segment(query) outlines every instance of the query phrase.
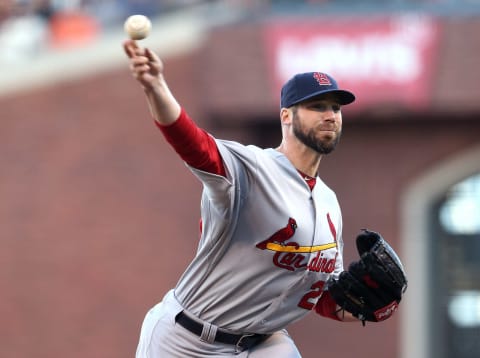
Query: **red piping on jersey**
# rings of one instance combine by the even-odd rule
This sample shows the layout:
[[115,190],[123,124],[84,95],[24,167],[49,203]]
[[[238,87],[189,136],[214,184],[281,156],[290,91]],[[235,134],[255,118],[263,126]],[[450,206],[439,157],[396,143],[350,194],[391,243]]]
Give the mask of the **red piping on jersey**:
[[188,115],[184,109],[182,108],[178,119],[170,125],[163,125],[155,121],[155,123],[162,133],[167,141],[187,164],[197,169],[214,174],[220,175],[226,177],[226,171],[222,159],[214,139],[204,130],[198,127],[192,119]]

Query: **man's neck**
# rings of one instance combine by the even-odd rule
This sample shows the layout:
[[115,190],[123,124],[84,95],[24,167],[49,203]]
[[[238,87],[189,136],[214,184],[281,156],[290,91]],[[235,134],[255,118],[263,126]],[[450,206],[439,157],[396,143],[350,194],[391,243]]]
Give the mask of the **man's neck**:
[[311,149],[306,147],[300,148],[296,148],[290,147],[284,142],[282,142],[279,147],[276,148],[276,150],[284,154],[298,171],[302,172],[305,175],[312,177],[316,177],[318,172],[321,159],[322,155],[316,152]]

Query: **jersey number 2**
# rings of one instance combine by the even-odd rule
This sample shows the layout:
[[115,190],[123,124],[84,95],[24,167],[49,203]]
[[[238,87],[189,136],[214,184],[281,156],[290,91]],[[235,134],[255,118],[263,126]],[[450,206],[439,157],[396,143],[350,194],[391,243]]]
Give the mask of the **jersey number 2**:
[[321,295],[323,291],[323,287],[325,283],[324,281],[318,281],[311,286],[311,291],[304,295],[298,304],[298,306],[302,308],[308,310],[312,310],[316,304],[310,301],[312,299],[316,299]]

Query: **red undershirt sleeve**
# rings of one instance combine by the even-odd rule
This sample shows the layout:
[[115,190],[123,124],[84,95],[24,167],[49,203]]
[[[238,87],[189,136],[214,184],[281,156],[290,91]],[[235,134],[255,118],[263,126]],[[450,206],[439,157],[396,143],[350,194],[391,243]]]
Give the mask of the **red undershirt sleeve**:
[[333,319],[338,321],[342,320],[337,316],[336,311],[337,305],[333,298],[328,291],[325,291],[320,298],[315,306],[315,309],[316,313],[322,316]]
[[162,133],[167,141],[185,162],[191,166],[197,169],[214,174],[220,175],[225,177],[226,173],[222,158],[215,141],[206,131],[198,127],[188,115],[184,109],[182,108],[178,119],[170,125],[163,125],[155,121],[155,123]]

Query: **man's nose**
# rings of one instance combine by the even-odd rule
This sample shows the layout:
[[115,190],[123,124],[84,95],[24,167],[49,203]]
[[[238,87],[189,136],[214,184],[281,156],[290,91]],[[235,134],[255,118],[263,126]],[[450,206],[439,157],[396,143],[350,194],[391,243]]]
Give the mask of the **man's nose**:
[[328,107],[324,112],[324,120],[327,121],[331,122],[335,122],[336,114],[332,107]]

